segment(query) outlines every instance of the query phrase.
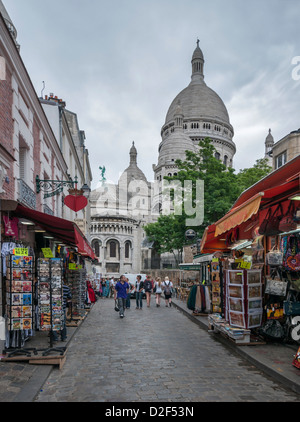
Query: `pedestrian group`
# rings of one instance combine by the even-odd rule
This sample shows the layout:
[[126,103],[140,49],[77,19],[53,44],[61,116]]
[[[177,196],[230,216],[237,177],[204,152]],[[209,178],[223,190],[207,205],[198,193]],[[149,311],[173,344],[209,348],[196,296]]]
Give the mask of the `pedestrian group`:
[[149,275],[143,282],[142,277],[138,275],[135,282],[135,285],[130,285],[129,281],[126,277],[126,275],[121,275],[120,280],[114,285],[114,297],[117,307],[114,308],[119,311],[120,318],[125,317],[125,309],[130,307],[130,296],[135,290],[136,296],[136,310],[142,310],[143,306],[142,298],[145,291],[147,307],[150,307],[151,297],[152,293],[155,293],[156,308],[161,305],[161,295],[164,293],[166,307],[171,307],[172,299],[172,289],[173,285],[167,276],[163,282],[158,276],[154,282]]

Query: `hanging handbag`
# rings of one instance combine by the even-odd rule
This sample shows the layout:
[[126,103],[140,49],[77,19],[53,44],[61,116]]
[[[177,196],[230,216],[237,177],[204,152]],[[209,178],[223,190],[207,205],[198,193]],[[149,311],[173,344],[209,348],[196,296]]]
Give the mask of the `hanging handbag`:
[[285,331],[283,327],[278,320],[268,320],[260,330],[260,331],[262,335],[274,340],[279,340],[284,338],[285,336]]
[[282,319],[284,316],[284,309],[281,302],[278,303],[268,303],[270,304],[266,305],[266,309],[267,319]]
[[280,232],[279,229],[279,224],[282,217],[282,208],[281,204],[279,204],[272,215],[272,208],[269,208],[269,210],[258,231],[260,235],[268,236],[272,236],[276,235]]
[[300,302],[294,301],[285,301],[284,300],[283,305],[284,314],[288,316],[293,316],[300,315]]
[[287,213],[280,221],[279,226],[279,230],[282,232],[286,232],[290,231],[298,229],[297,228],[297,223],[294,219],[295,210],[295,206],[293,203],[293,201],[290,201],[290,204]]
[[266,261],[268,265],[273,266],[278,266],[282,265],[283,261],[283,252],[278,249],[275,249],[276,245],[275,245],[272,250],[269,251],[266,255]]
[[[265,293],[270,295],[281,296],[285,297],[286,296],[287,286],[287,282],[283,280],[282,279],[280,274],[279,275],[278,271],[272,273],[271,277],[266,279],[266,284]],[[277,276],[275,275],[278,274]]]
[[114,309],[116,312],[119,312],[119,308],[117,302],[117,300],[115,300],[115,304]]
[[300,271],[300,241],[298,237],[293,235],[290,235],[287,240],[286,247],[286,251],[284,254],[283,266],[286,270],[291,271]]
[[298,292],[300,292],[300,277],[299,273],[295,273],[287,272],[287,277],[290,283],[290,289],[295,290]]
[[283,281],[280,281],[271,279],[267,279],[265,293],[271,295],[281,296],[285,296],[286,294],[287,286],[287,282]]

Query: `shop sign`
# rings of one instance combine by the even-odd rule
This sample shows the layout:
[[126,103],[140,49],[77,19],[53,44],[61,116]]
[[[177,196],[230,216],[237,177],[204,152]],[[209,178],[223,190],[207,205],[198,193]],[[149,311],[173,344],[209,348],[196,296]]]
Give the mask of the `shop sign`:
[[235,259],[235,263],[239,264],[238,265],[238,268],[243,269],[247,269],[247,270],[251,269],[251,264],[252,266],[251,262],[243,260],[244,259],[239,258],[237,259]]
[[78,265],[75,263],[69,263],[69,270],[78,270],[82,269],[82,265]]
[[43,251],[44,258],[53,258],[53,254],[51,249],[49,248],[42,248],[42,253]]
[[251,262],[246,261],[242,261],[240,264],[240,268],[247,269],[247,270],[251,269]]
[[16,256],[28,256],[28,248],[22,248],[18,247],[20,248],[14,248],[13,253]]

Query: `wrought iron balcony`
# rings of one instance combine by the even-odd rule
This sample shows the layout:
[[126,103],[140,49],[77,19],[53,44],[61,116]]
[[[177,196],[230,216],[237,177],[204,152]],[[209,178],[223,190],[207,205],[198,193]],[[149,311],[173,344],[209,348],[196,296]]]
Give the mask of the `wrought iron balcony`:
[[22,179],[18,179],[19,185],[19,201],[23,204],[33,209],[36,209],[36,194]]
[[43,212],[46,214],[54,216],[54,213],[51,209],[47,204],[43,204]]

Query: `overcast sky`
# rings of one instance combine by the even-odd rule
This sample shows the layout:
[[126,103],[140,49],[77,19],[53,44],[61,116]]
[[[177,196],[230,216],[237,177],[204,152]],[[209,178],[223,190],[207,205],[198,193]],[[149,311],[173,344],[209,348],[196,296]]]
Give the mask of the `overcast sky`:
[[86,146],[88,150],[93,174],[93,189],[101,178],[99,166],[106,166],[106,178],[115,182],[129,163],[129,150],[134,140],[138,151],[138,164],[150,182],[153,180],[152,164],[157,163],[161,129],[169,107],[176,95],[190,83],[192,55],[198,38],[205,58],[205,82],[224,100],[235,132],[234,139],[237,149],[233,164],[236,170],[253,166],[256,160],[264,156],[264,141],[271,127],[275,142],[300,126],[300,80],[295,80],[300,73],[292,59],[300,55],[300,37],[299,32],[300,0],[209,0],[2,0],[17,29],[22,58],[39,97],[45,80],[44,95],[54,94],[66,101],[68,109],[78,114],[80,129],[86,132]]

